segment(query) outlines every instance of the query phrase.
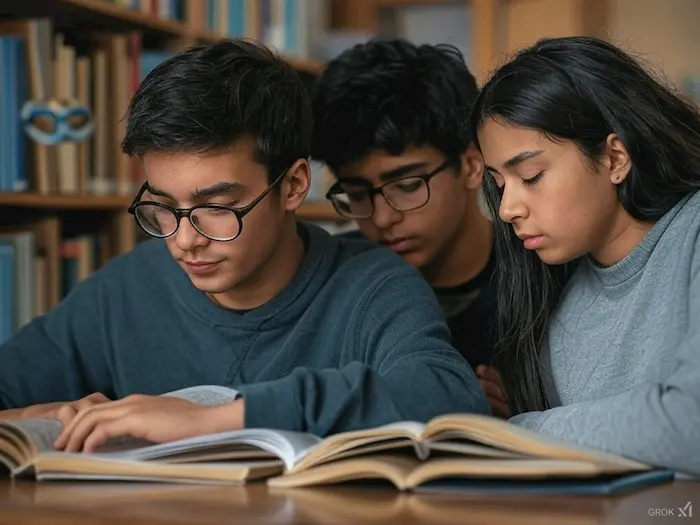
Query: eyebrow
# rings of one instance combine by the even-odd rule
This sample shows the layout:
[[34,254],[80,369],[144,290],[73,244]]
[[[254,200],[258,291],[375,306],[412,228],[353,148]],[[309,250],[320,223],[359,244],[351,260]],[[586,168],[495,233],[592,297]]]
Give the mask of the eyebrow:
[[[541,150],[525,151],[517,154],[509,159],[504,163],[504,167],[508,169],[512,168],[525,161],[536,157],[545,151],[540,149]],[[498,173],[498,169],[497,171],[494,167],[486,165],[486,169]]]
[[[209,198],[233,193],[241,190],[246,187],[238,182],[221,182],[206,188],[198,189],[193,193],[191,195],[193,199]],[[168,198],[174,201],[177,201],[171,194],[147,184],[148,192],[154,195]]]
[[408,164],[383,172],[379,176],[380,180],[387,181],[394,180],[420,168],[423,168],[428,164],[424,162],[417,162]]

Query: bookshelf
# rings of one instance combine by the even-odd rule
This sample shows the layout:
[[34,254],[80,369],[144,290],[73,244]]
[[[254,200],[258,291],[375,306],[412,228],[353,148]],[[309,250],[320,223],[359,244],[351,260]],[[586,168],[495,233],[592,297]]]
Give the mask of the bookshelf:
[[[14,108],[0,125],[0,138],[3,154],[0,159],[0,313],[0,343],[33,317],[52,309],[75,285],[116,256],[131,250],[142,237],[127,209],[144,178],[137,164],[118,151],[126,106],[142,78],[160,60],[195,43],[212,43],[220,39],[241,34],[280,49],[263,38],[264,28],[259,18],[250,19],[250,7],[260,5],[256,0],[246,0],[246,19],[229,12],[222,18],[220,10],[239,4],[226,0],[25,0],[0,3],[0,64],[9,59],[18,78],[11,79],[0,70],[0,107]],[[91,108],[95,129],[87,142],[64,142],[50,147],[30,141],[19,124],[19,110],[26,100],[70,100]],[[313,31],[310,26],[306,32],[283,40],[292,46],[279,51],[281,58],[290,63],[308,89],[325,64],[307,58]],[[296,215],[301,220],[340,226],[346,223],[326,200],[306,200]],[[323,190],[316,187],[315,198],[320,198]],[[31,289],[17,284],[32,281]],[[307,16],[299,11],[294,16]],[[5,312],[12,312],[10,321]]]
[[[108,195],[101,196],[83,195],[50,194],[46,195],[33,193],[19,192],[0,192],[0,208],[19,208],[33,210],[63,210],[126,211],[134,198],[130,196]],[[297,213],[299,219],[307,221],[342,221],[341,217],[337,214],[329,202],[321,201],[309,201],[304,203]]]
[[[121,31],[137,30],[143,33],[145,37],[152,37],[167,42],[171,39],[176,44],[205,43],[214,42],[226,36],[210,30],[202,29],[195,29],[182,22],[156,18],[139,10],[105,0],[54,0],[54,4],[49,11],[40,12],[35,14],[49,14],[55,18],[59,27],[66,25],[87,29],[106,28]],[[315,75],[321,72],[323,68],[323,63],[313,60],[281,55],[298,71]]]

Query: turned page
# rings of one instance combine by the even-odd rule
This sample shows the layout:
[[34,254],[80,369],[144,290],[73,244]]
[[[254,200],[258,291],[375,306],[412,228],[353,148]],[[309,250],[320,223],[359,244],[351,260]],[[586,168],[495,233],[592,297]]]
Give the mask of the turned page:
[[428,424],[423,436],[424,441],[437,450],[436,442],[455,440],[461,438],[489,447],[527,456],[552,459],[578,461],[587,461],[594,464],[632,470],[646,470],[650,466],[626,458],[579,446],[573,443],[560,440],[554,437],[517,426],[504,420],[479,414],[451,414],[435,418]]
[[23,436],[23,441],[26,439],[32,443],[38,453],[51,451],[55,451],[53,444],[62,430],[62,425],[58,420],[52,419],[25,419],[23,420],[13,420],[2,422],[2,426],[15,433]]
[[360,456],[398,448],[412,447],[417,457],[424,460],[428,454],[428,449],[420,442],[420,438],[425,429],[425,425],[419,422],[411,421],[401,421],[373,428],[344,432],[329,436],[303,456],[296,464],[294,468],[295,472],[307,469],[323,463],[356,456]]

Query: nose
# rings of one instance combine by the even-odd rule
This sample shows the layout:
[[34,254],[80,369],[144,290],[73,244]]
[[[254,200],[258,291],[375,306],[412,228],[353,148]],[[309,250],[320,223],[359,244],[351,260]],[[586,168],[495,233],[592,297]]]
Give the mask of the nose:
[[385,197],[381,194],[375,196],[374,205],[374,211],[372,217],[372,221],[377,228],[381,230],[386,229],[400,221],[402,217],[401,213],[390,206]]
[[502,221],[509,223],[526,218],[528,214],[528,209],[518,190],[511,187],[509,190],[508,185],[505,185],[503,191],[501,201],[499,208],[499,216]]
[[186,216],[180,219],[178,230],[175,234],[175,241],[177,246],[183,251],[191,251],[198,247],[204,246],[209,243],[209,239],[197,231]]

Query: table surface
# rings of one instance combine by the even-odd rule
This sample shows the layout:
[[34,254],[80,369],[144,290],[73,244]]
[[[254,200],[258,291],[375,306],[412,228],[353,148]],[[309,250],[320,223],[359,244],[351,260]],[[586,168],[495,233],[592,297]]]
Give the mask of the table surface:
[[[423,523],[456,525],[506,523],[513,525],[554,523],[558,525],[609,524],[672,524],[700,523],[700,482],[677,481],[624,495],[602,497],[594,496],[492,496],[401,493],[386,486],[347,486],[278,490],[259,483],[242,486],[227,486],[100,482],[96,483],[12,481],[0,482],[0,524],[53,525],[123,524],[140,525],[195,523],[199,525],[216,524],[280,525],[285,524],[410,524]],[[679,517],[678,507],[686,507],[689,501],[697,504],[696,514],[687,518]],[[673,510],[673,516],[660,516],[667,513]]]

